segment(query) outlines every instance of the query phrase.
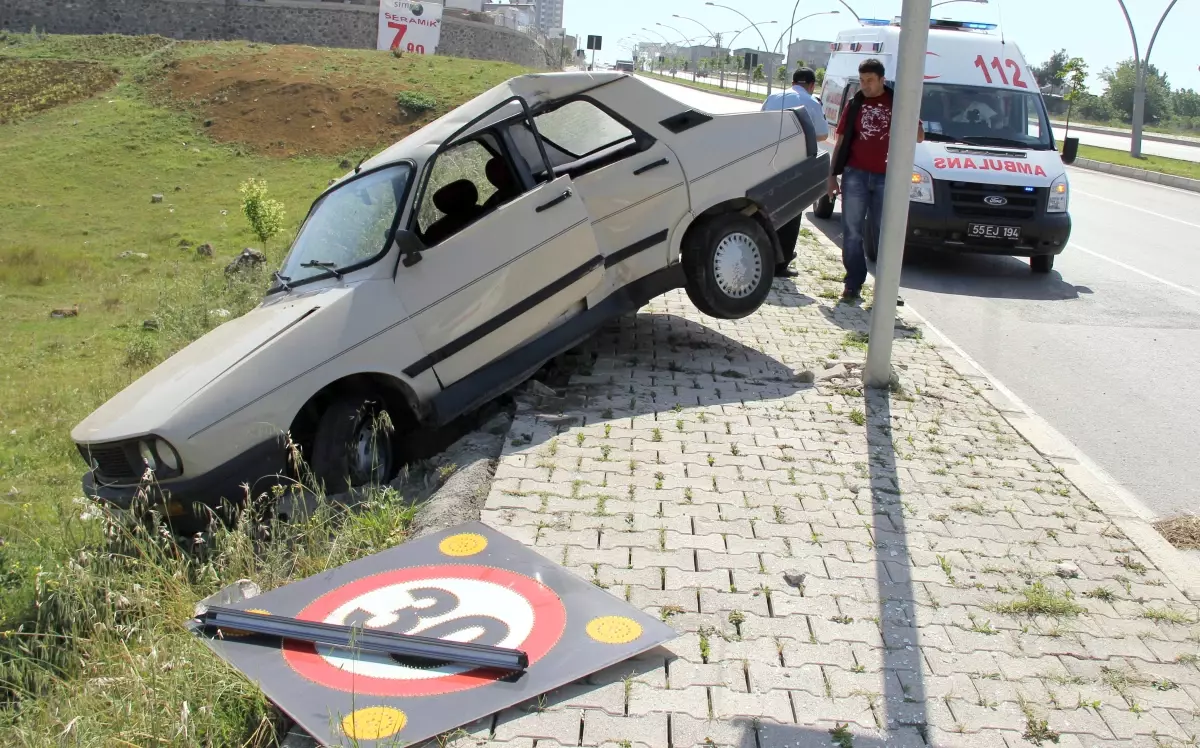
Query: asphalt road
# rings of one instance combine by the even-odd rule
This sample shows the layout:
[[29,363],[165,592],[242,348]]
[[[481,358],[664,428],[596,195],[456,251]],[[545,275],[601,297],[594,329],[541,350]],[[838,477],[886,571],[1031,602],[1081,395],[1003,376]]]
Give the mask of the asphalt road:
[[[1200,162],[1200,147],[1143,140],[1143,153],[1184,160]],[[1072,128],[1072,135],[1079,138],[1081,144],[1097,147],[1126,151],[1130,148],[1130,137],[1119,134],[1104,134],[1080,131]],[[1055,138],[1060,140],[1066,135],[1062,127],[1054,127]],[[759,93],[766,93],[765,85],[751,84],[752,89]],[[716,85],[719,79],[715,76],[711,76],[700,81]],[[676,78],[691,80],[690,74],[676,73]],[[733,84],[731,80],[726,80],[726,86],[731,88]],[[740,91],[745,91],[745,82],[740,84]],[[778,90],[777,86],[772,90]]]
[[[1071,168],[1072,241],[1049,275],[1033,275],[1025,259],[921,252],[909,252],[901,278],[905,301],[971,356],[1158,516],[1200,510],[1200,238],[1200,194]],[[755,105],[665,83],[651,82],[687,104],[716,113],[752,109]],[[804,219],[840,243],[840,213],[830,221],[814,221],[810,212]]]

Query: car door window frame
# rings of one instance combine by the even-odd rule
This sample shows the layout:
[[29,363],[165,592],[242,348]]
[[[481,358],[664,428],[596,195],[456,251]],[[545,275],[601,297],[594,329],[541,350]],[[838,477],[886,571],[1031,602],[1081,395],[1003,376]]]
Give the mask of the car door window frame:
[[[506,146],[499,134],[489,129],[473,133],[468,139],[457,141],[451,147],[439,150],[437,156],[430,159],[429,167],[430,181],[435,172],[438,160],[444,155],[474,143],[485,150],[490,158],[501,158],[508,162],[509,167],[516,172],[512,158],[505,151]],[[414,215],[411,223],[413,232],[424,241],[424,233],[429,227],[422,228],[420,223],[425,194],[421,200],[414,203]],[[484,219],[497,208],[493,208],[470,222]],[[488,136],[496,142],[495,146],[488,142]],[[436,191],[428,196],[431,201]],[[522,195],[526,191],[521,183]],[[435,219],[431,224],[441,219]],[[482,175],[485,180],[487,175]],[[482,207],[482,202],[478,204]]]
[[[552,181],[555,177],[551,164],[546,157],[543,141],[548,142],[558,150],[568,155],[573,153],[540,133],[536,126],[536,117],[557,110],[577,101],[583,101],[595,107],[631,132],[630,136],[599,147],[559,165],[558,169],[565,171],[564,166],[586,160],[596,154],[629,141],[638,145],[637,150],[631,150],[627,155],[612,163],[618,163],[648,150],[656,144],[659,140],[603,103],[583,92],[540,105],[534,109],[527,125],[531,126],[548,169],[548,178],[538,184]],[[532,176],[537,182],[537,172],[533,172]],[[605,163],[600,168],[611,164]],[[592,173],[590,169],[584,173]]]

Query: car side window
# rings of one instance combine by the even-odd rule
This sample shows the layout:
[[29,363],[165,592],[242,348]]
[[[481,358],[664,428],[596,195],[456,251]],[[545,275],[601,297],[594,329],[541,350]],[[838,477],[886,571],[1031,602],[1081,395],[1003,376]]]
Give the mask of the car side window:
[[554,110],[539,115],[534,118],[535,125],[542,138],[550,145],[575,159],[579,159],[622,142],[633,139],[632,131],[596,105],[584,100],[574,100]]
[[493,152],[477,140],[470,140],[439,154],[434,163],[418,209],[417,232],[427,246],[433,246],[465,228],[510,200],[520,195],[522,190],[509,162],[502,154]]

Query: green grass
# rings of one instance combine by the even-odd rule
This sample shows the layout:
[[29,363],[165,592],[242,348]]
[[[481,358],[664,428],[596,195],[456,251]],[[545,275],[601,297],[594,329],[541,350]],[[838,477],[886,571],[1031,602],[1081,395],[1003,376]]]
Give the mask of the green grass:
[[1046,586],[1043,582],[1037,581],[1021,591],[1018,599],[994,607],[997,612],[1015,615],[1046,615],[1058,617],[1071,617],[1087,611],[1075,603],[1066,595]]
[[[271,268],[277,266],[298,224],[329,179],[345,172],[340,156],[268,158],[239,145],[220,145],[208,140],[195,114],[145,87],[163,77],[163,64],[184,55],[241,56],[270,48],[242,43],[170,44],[159,38],[32,36],[0,33],[0,61],[79,59],[105,62],[118,72],[119,83],[93,97],[34,112],[0,128],[0,380],[0,696],[10,707],[0,712],[0,745],[274,745],[278,716],[255,687],[221,662],[182,627],[196,600],[243,576],[268,589],[403,541],[412,513],[405,499],[383,491],[352,517],[336,517],[328,506],[312,519],[252,539],[253,525],[215,534],[200,555],[186,555],[153,534],[113,524],[107,537],[93,507],[78,501],[83,464],[68,435],[82,418],[151,367],[216,325],[255,306],[268,282],[265,274],[229,281],[221,270],[244,246],[260,246],[241,213],[237,186],[249,177],[262,178],[287,210],[284,232],[265,247]],[[518,67],[437,57],[401,61],[370,51],[313,50],[327,62],[314,76],[374,75],[381,80],[412,79],[411,89],[432,91],[441,112],[520,71]],[[51,319],[50,310],[78,304],[78,318]],[[214,245],[214,259],[199,258],[193,248],[202,242]],[[147,254],[145,259],[121,259],[125,251]],[[142,329],[152,318],[158,330]]]
[[[668,75],[646,72],[639,72],[638,75],[652,78],[679,85],[722,94],[757,102],[763,102],[766,98],[765,94],[742,91],[734,91],[732,80],[727,80],[728,85],[723,88],[718,84],[707,83],[699,80],[693,82],[690,77],[686,78],[674,78]],[[711,72],[710,77],[715,76]]]
[[1200,179],[1200,163],[1145,154],[1139,159],[1133,157],[1126,151],[1101,148],[1079,144],[1078,156],[1082,158],[1157,172],[1194,179]]

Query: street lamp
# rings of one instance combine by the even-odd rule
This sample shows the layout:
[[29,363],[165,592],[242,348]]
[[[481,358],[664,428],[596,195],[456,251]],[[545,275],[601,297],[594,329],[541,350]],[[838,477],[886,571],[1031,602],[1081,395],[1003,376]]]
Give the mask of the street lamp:
[[844,0],[839,0],[840,3],[855,17],[856,21],[861,22],[861,19],[851,6],[849,6]]
[[[727,46],[731,53],[732,52],[734,43],[740,35],[754,26],[754,24],[744,27],[736,32],[731,32],[732,34]],[[768,21],[762,22],[758,25],[769,25],[777,23],[776,21]],[[750,86],[749,75],[747,83],[748,85],[747,92],[750,93]]]
[[[677,34],[683,41],[684,46],[690,46],[689,41],[685,35],[677,29],[668,25],[656,22],[656,25],[671,30]],[[680,47],[681,52],[684,47]]]
[[1118,0],[1127,23],[1134,47],[1136,76],[1132,118],[1132,133],[1130,155],[1136,158],[1141,158],[1142,135],[1145,107],[1145,89],[1149,72],[1149,60],[1156,38],[1167,16],[1176,4],[1177,0],[1172,0],[1158,21],[1146,52],[1144,60],[1140,58],[1140,53],[1135,31],[1124,0]]
[[934,3],[930,8],[935,8],[942,5],[957,3],[965,3],[988,4],[989,0],[944,0],[941,2]]
[[722,53],[721,34],[714,32],[701,22],[693,18],[682,16],[678,14],[672,14],[672,17],[691,21],[702,27],[714,39],[720,61],[719,68],[720,74],[719,83],[722,88],[724,87],[724,63],[726,55]]
[[[705,3],[708,6],[719,7],[736,13],[741,16],[749,23],[753,26],[760,36],[764,50],[770,52],[766,40],[757,24],[753,22],[742,12],[734,8],[709,1]],[[767,75],[767,95],[770,96],[772,89],[772,76]]]
[[[663,41],[666,48],[669,49],[672,44],[667,38],[666,36],[656,30],[647,27],[643,27],[642,30],[657,34]],[[651,66],[652,71],[654,66]],[[660,67],[660,74],[661,72],[661,65]]]
[[[803,21],[814,16],[841,14],[837,9],[832,11],[820,12],[807,15],[796,21],[780,35],[779,39],[772,51],[776,53],[780,49],[783,39],[789,36],[792,29]],[[790,63],[791,61],[787,59],[787,55],[785,55],[785,63]]]

